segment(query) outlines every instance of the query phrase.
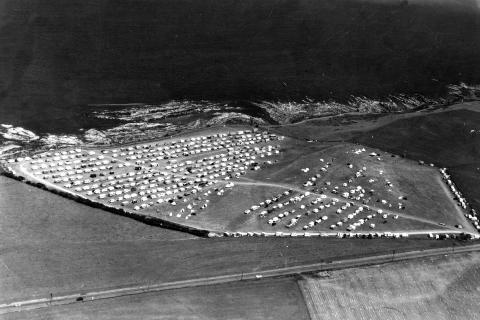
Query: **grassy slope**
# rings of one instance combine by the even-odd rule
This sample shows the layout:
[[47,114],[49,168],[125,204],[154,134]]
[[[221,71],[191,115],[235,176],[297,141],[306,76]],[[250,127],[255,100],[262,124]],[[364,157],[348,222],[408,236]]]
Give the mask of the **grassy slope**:
[[117,216],[100,209],[92,208],[67,199],[5,177],[0,175],[0,209],[1,213],[0,233],[3,237],[2,246],[16,246],[34,243],[38,244],[42,243],[49,244],[56,243],[60,244],[66,241],[74,241],[78,243],[94,243],[151,240],[173,240],[194,238],[194,235],[149,226],[121,216]]
[[480,130],[480,113],[466,110],[458,110],[401,120],[363,134],[353,140],[362,144],[375,146],[381,149],[412,158],[434,163],[440,166],[450,167],[480,161],[480,133],[470,133],[470,130]]
[[[361,255],[450,245],[452,242],[423,240],[320,239],[316,238],[292,239],[283,238],[191,239],[172,238],[177,234],[167,235],[164,229],[140,230],[146,227],[134,221],[97,211],[85,206],[79,211],[65,209],[76,205],[63,198],[27,185],[2,178],[1,191],[2,227],[7,220],[9,228],[3,232],[0,244],[0,271],[1,301],[9,301],[23,298],[48,296],[50,292],[58,293],[135,284],[144,284],[254,271],[333,260]],[[72,223],[79,216],[90,216],[91,222],[83,226],[83,232],[79,232],[78,222]],[[42,211],[55,216],[60,221],[53,223]],[[103,220],[102,215],[109,217],[110,221]],[[145,239],[149,233],[154,239]],[[122,238],[123,233],[131,234]],[[161,235],[150,234],[155,231]],[[36,210],[23,210],[27,208]]]
[[[7,315],[4,319],[63,319],[67,318],[106,319],[189,319],[193,320],[208,319],[270,319],[274,320],[309,319],[308,313],[301,293],[294,278],[282,278],[256,281],[240,282],[217,285],[172,290],[158,293],[137,295],[59,307],[41,309],[29,312],[15,313]],[[262,297],[258,299],[261,291]]]
[[[257,281],[240,282],[217,285],[172,290],[158,293],[137,295],[73,305],[42,309],[29,312],[16,313],[8,315],[4,319],[63,319],[67,318],[124,319],[199,319],[282,319],[286,320],[295,319],[310,319],[301,293],[294,278],[283,278]],[[259,300],[259,292],[263,296]]]
[[[394,206],[392,210],[432,220],[438,222],[444,222],[452,226],[459,223],[459,217],[455,213],[455,205],[445,195],[443,189],[439,188],[438,172],[432,168],[421,166],[410,160],[384,154],[381,161],[367,155],[372,151],[383,153],[377,149],[369,149],[361,155],[354,155],[352,151],[357,147],[355,145],[339,143],[322,145],[297,141],[286,146],[284,152],[278,160],[282,163],[249,174],[248,177],[258,181],[288,183],[304,189],[303,183],[318,172],[323,176],[317,181],[320,187],[327,181],[333,182],[329,190],[339,185],[340,194],[360,184],[368,190],[374,189],[375,193],[370,204],[387,210],[387,207],[375,202],[378,199],[385,199]],[[435,229],[435,225],[425,226],[415,221],[405,221],[398,225],[398,221],[384,226],[392,231],[400,230]],[[345,188],[341,185],[354,175],[355,171],[362,168],[364,165],[367,169],[367,177],[355,180],[349,187]],[[398,196],[408,196],[409,201],[403,201],[406,206],[406,210],[399,210],[395,207],[399,201]],[[333,163],[326,173],[319,170],[321,165],[320,158]],[[328,226],[344,215],[332,214],[324,227],[328,230]],[[389,193],[384,182],[386,178],[394,184]],[[310,167],[311,172],[305,173],[301,172],[300,168]],[[347,168],[346,163],[354,163],[354,169]],[[369,178],[376,178],[376,183],[368,183]],[[313,218],[311,217],[299,223],[300,226]],[[376,219],[375,223],[383,222],[383,219]],[[279,227],[278,231],[287,230]],[[249,207],[244,205],[243,210]],[[325,210],[321,215],[326,214]],[[381,169],[384,173],[380,174]]]
[[459,165],[451,168],[450,172],[452,176],[453,180],[457,186],[462,192],[473,207],[476,208],[477,212],[480,212],[480,161],[475,163],[463,165]]
[[[335,187],[342,194],[359,185],[367,189],[366,199],[373,210],[390,208],[394,212],[429,219],[430,225],[414,220],[402,219],[395,221],[391,219],[386,225],[380,215],[372,222],[376,224],[382,223],[382,229],[393,232],[444,229],[438,226],[439,221],[445,223],[450,227],[463,222],[458,220],[458,215],[451,213],[456,211],[455,205],[445,194],[444,190],[438,187],[442,182],[436,169],[418,165],[413,161],[385,154],[380,161],[368,155],[372,151],[379,152],[379,149],[370,149],[361,154],[355,154],[356,145],[347,143],[329,143],[323,144],[309,143],[301,140],[288,138],[281,141],[273,141],[273,145],[279,144],[282,151],[279,156],[257,159],[264,169],[257,171],[248,170],[247,175],[234,183],[238,184],[232,189],[226,188],[225,194],[220,196],[213,192],[208,198],[210,202],[207,209],[197,211],[197,215],[188,217],[184,212],[195,196],[185,197],[174,206],[168,204],[156,205],[136,212],[133,203],[123,208],[131,212],[167,220],[179,224],[203,230],[220,231],[250,231],[254,232],[297,231],[303,232],[302,227],[324,215],[328,216],[329,220],[309,229],[309,231],[330,231],[329,226],[344,218],[355,210],[355,206],[339,215],[335,212],[344,202],[307,217],[304,210],[299,208],[301,204],[307,204],[319,195],[313,195],[297,204],[291,204],[282,209],[276,209],[266,218],[260,218],[258,214],[261,209],[248,215],[242,213],[247,209],[292,187],[298,195],[298,190],[322,192],[320,188],[329,192]],[[294,209],[303,217],[295,227],[285,229],[288,223],[294,215],[279,222],[275,227],[267,223],[268,219],[289,209]],[[347,182],[363,165],[367,168],[366,177],[356,178],[349,186],[343,187],[342,183]],[[307,188],[302,185],[315,174],[321,175],[315,188]],[[408,196],[409,200],[405,210],[399,210],[397,205],[399,196]],[[326,173],[319,168],[324,165],[319,159],[333,163]],[[194,160],[210,155],[210,153],[184,159]],[[261,164],[268,159],[279,162],[273,165]],[[366,211],[352,222],[365,217],[370,213]],[[306,167],[312,170],[308,174],[299,170]],[[386,187],[386,180],[393,182],[394,187]],[[128,171],[124,169],[115,169],[117,174]],[[383,199],[388,201],[390,207],[379,202]],[[348,224],[335,230],[346,231]],[[331,187],[325,188],[326,181],[333,183]],[[348,168],[346,163],[354,163],[354,168]],[[95,202],[103,202],[95,197],[89,197]],[[228,131],[228,127],[221,127],[219,131]],[[159,164],[163,168],[168,164],[164,161]],[[216,130],[212,128],[199,133],[204,133]],[[218,187],[223,188],[226,183],[219,183]],[[369,231],[368,226],[364,226],[362,231]],[[369,182],[369,178],[374,178],[375,182]],[[372,190],[372,197],[368,194],[368,190]],[[30,165],[23,163],[20,167]],[[281,202],[290,198],[286,196]],[[191,132],[184,136],[195,134]]]
[[480,121],[480,113],[467,110],[456,110],[446,112],[399,120],[379,128],[356,135],[352,140],[359,143],[375,147],[413,159],[434,162],[437,166],[448,167],[453,176],[455,181],[469,201],[480,210],[480,191],[478,187],[480,180],[479,168],[480,164]]

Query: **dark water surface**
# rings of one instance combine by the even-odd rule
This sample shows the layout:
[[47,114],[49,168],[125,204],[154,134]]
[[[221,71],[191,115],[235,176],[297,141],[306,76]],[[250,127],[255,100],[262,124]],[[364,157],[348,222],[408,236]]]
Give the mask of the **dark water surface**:
[[262,1],[206,0],[70,0],[0,0],[0,118],[2,122],[50,127],[61,121],[75,125],[83,120],[77,109],[93,103],[159,103],[173,99],[205,99],[213,101],[296,100],[306,98],[343,100],[354,94],[378,97],[399,93],[437,96],[443,93],[446,84],[461,82],[480,83],[480,10],[476,1],[380,0],[373,1],[351,0],[266,0]]

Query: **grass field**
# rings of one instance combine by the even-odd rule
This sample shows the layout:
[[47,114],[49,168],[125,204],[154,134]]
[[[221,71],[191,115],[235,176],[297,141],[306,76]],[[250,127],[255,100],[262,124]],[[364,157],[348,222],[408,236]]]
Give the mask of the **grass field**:
[[459,109],[407,119],[399,120],[376,129],[355,135],[353,141],[405,156],[412,159],[432,162],[439,166],[446,167],[452,172],[454,182],[460,186],[462,192],[478,212],[480,208],[480,197],[478,185],[480,161],[480,112],[473,111],[480,110],[477,102],[476,109],[472,107],[468,110]]
[[480,138],[478,122],[480,124],[480,105],[478,101],[473,101],[435,109],[418,112],[398,114],[348,115],[307,120],[301,123],[283,126],[273,126],[268,129],[278,133],[307,140],[311,139],[320,143],[330,141],[348,141],[387,151],[416,161],[421,160],[442,167],[447,167],[454,180],[473,208],[480,212],[480,197],[478,185],[480,162]]
[[210,319],[256,319],[289,320],[293,319],[304,320],[309,319],[308,311],[295,278],[284,278],[248,281],[181,289],[176,289],[158,293],[144,294],[57,307],[53,307],[27,312],[15,313],[4,315],[4,319],[103,319],[189,319],[193,320]]
[[[265,192],[267,183],[289,185],[306,190],[313,190],[327,194],[336,187],[338,191],[338,195],[329,195],[341,201],[346,201],[340,195],[354,187],[361,185],[367,190],[375,191],[362,199],[359,205],[365,204],[370,207],[385,210],[390,210],[400,215],[399,220],[388,219],[389,223],[385,225],[380,229],[389,231],[406,230],[437,229],[440,223],[445,223],[450,226],[461,224],[468,226],[463,220],[460,212],[451,198],[450,194],[445,192],[437,169],[419,165],[411,161],[385,154],[381,161],[367,155],[371,152],[383,153],[375,148],[358,155],[351,151],[363,147],[351,144],[333,144],[329,146],[320,146],[317,151],[301,153],[300,147],[291,146],[281,157],[279,165],[269,167],[249,175],[249,181],[266,182],[264,187],[254,185],[252,201]],[[331,222],[335,222],[353,211],[352,209],[340,214],[336,213],[337,207],[325,208],[319,214],[330,217],[325,224],[316,226],[310,229],[315,231],[328,230]],[[211,210],[220,210],[222,203],[232,203],[232,208],[236,208],[240,212],[250,207],[245,205],[242,197],[237,201],[233,201],[237,194],[233,193],[226,196],[218,208],[214,202]],[[358,170],[366,166],[365,176],[358,177],[347,188],[343,185]],[[262,227],[261,220],[251,217],[249,221],[239,220],[243,225],[249,223],[255,231]],[[316,180],[316,185],[312,187],[302,187],[303,183],[316,173],[321,173],[321,177]],[[317,214],[307,217],[302,217],[296,227],[290,230],[301,230],[302,222],[318,218]],[[319,170],[322,158],[333,163],[325,173]],[[269,230],[280,231],[285,230],[285,222],[273,227]],[[382,223],[386,220],[379,215],[370,222]],[[303,213],[296,204],[284,209],[296,208],[298,213]],[[306,173],[298,169],[308,167],[312,170]],[[411,216],[426,219],[422,221],[407,218]],[[401,210],[397,207],[399,202],[405,207]],[[352,163],[353,168],[348,168],[346,163]],[[331,182],[330,187],[325,187],[325,182]],[[409,200],[398,200],[404,195]],[[391,186],[385,186],[385,181],[389,181]],[[384,204],[379,201],[386,200],[389,204]],[[368,227],[362,226],[364,230],[369,231]],[[365,216],[373,212],[366,211]],[[262,230],[267,231],[264,225]],[[247,230],[248,225],[242,229]],[[406,215],[403,219],[402,214]]]
[[468,110],[456,110],[438,113],[426,114],[422,116],[398,120],[390,124],[365,133],[353,139],[359,143],[370,145],[388,151],[415,159],[423,160],[447,167],[463,164],[478,162],[480,155],[480,134],[478,133],[480,120],[480,112]]
[[[39,182],[48,187],[97,204],[104,205],[128,215],[133,214],[143,217],[152,217],[190,228],[218,232],[322,232],[353,231],[374,232],[377,224],[382,224],[380,231],[422,233],[433,230],[460,232],[453,227],[459,224],[472,231],[462,218],[462,212],[457,209],[436,170],[379,150],[348,143],[311,143],[258,131],[241,131],[237,128],[222,127],[193,132],[160,141],[100,150],[65,149],[62,153],[43,155],[11,164],[19,174],[34,182]],[[387,220],[385,214],[396,218]]]
[[409,239],[374,239],[298,238],[244,238],[192,239],[191,235],[144,225],[136,221],[81,205],[59,196],[1,176],[0,195],[1,202],[0,281],[0,301],[4,302],[37,297],[48,297],[50,293],[57,294],[137,284],[159,283],[203,277],[261,271],[275,268],[315,263],[375,254],[424,249],[463,244],[462,242]]
[[476,319],[480,310],[478,303],[478,288],[480,281],[480,253],[475,253],[415,260],[385,265],[335,271],[308,276],[300,282],[312,320],[323,319],[353,319],[358,320],[369,319]]
[[[51,193],[5,177],[0,177],[0,209],[2,213],[0,224],[0,277],[1,287],[0,300],[5,302],[27,298],[48,297],[50,293],[58,294],[139,284],[149,284],[247,272],[254,272],[288,266],[294,266],[376,254],[467,244],[456,241],[436,241],[417,239],[374,239],[298,238],[263,238],[258,237],[211,239],[199,239],[190,235],[148,226],[133,220],[80,204]],[[446,215],[451,205],[448,198],[442,194],[435,180],[437,170],[397,157],[391,157],[383,151],[372,148],[358,155],[344,153],[360,147],[353,144],[311,143],[298,140],[286,140],[290,143],[285,145],[280,155],[278,165],[252,172],[237,181],[238,194],[228,194],[215,200],[223,209],[211,213],[213,218],[223,214],[227,227],[264,225],[250,215],[243,215],[244,206],[251,201],[256,201],[291,186],[305,187],[301,184],[317,169],[321,157],[333,163],[319,181],[332,180],[332,187],[357,170],[365,163],[379,195],[391,202],[398,196],[407,193],[404,215],[419,215],[430,222],[400,216],[397,220],[390,220],[385,224],[377,222],[377,229],[387,231],[392,225],[402,229],[431,228],[431,222],[457,223],[454,213]],[[367,156],[371,150],[382,154],[382,160]],[[382,180],[387,176],[392,185],[389,193]],[[367,177],[360,177],[361,184],[368,183]],[[298,169],[308,167],[312,170],[307,173]],[[346,162],[352,162],[352,168],[347,167]],[[267,184],[252,184],[261,181]]]
[[472,207],[476,208],[477,212],[480,212],[480,188],[478,187],[480,184],[480,160],[479,162],[463,165],[459,165],[452,168],[450,170],[453,180],[464,195],[469,201]]
[[3,246],[14,246],[34,243],[61,244],[65,241],[74,241],[78,243],[98,243],[139,241],[144,240],[166,240],[195,239],[195,236],[181,232],[151,226],[120,216],[114,215],[103,210],[94,208],[72,201],[68,199],[0,175],[0,232]]
[[[371,132],[374,130],[381,130],[388,131],[392,123],[399,121],[406,123],[410,121],[422,121],[415,118],[426,118],[432,116],[442,118],[446,122],[446,126],[452,128],[452,125],[447,123],[452,120],[457,121],[458,117],[451,119],[444,116],[445,112],[453,112],[453,114],[472,114],[475,120],[475,112],[479,112],[480,108],[480,104],[477,100],[438,108],[427,109],[415,112],[397,113],[361,113],[337,115],[308,119],[294,124],[265,126],[270,130],[279,134],[304,140],[333,141],[356,141],[359,136],[364,135],[364,138],[371,138]],[[399,126],[395,124],[385,139],[390,139],[394,146],[402,141],[399,137],[403,135],[408,135],[415,136],[415,131],[418,132],[423,128],[415,128],[412,126],[413,132],[398,132]],[[445,138],[454,131],[441,129]],[[454,130],[461,130],[464,121],[460,121],[461,126],[457,126]],[[421,135],[428,132],[423,132],[415,138],[426,139]],[[467,123],[473,124],[476,122],[469,119],[465,119]],[[452,141],[460,137],[456,135],[451,136]],[[388,151],[389,144],[385,143],[384,150]],[[451,152],[451,150],[442,150],[446,153]],[[422,149],[416,149],[421,153]]]

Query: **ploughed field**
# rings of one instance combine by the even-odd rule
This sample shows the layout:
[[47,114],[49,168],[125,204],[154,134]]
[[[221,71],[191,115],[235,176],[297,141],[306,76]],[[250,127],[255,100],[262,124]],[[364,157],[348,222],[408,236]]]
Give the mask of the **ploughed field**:
[[473,252],[468,254],[443,256],[401,262],[383,265],[318,273],[307,276],[299,282],[308,307],[311,319],[454,319],[473,319],[478,318],[478,288],[480,272],[480,256],[478,252]]
[[351,143],[311,143],[253,128],[232,126],[198,131],[163,140],[99,149],[66,148],[16,159],[7,164],[13,173],[31,182],[39,183],[48,189],[135,218],[143,217],[150,221],[166,222],[187,230],[208,231],[212,235],[332,236],[407,237],[411,235],[428,235],[432,237],[444,234],[476,233],[463,216],[462,210],[453,200],[449,190],[437,168],[418,164],[389,153]]

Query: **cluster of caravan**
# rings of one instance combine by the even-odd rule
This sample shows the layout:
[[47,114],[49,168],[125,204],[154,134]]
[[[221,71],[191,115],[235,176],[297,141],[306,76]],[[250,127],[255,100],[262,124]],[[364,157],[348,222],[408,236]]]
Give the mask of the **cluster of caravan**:
[[[257,205],[253,205],[243,213],[248,214],[258,212],[258,216],[261,218],[265,217],[270,213],[280,212],[270,217],[269,216],[268,225],[275,226],[280,223],[284,219],[290,216],[295,216],[285,222],[285,228],[291,228],[297,225],[300,219],[310,216],[318,215],[321,211],[334,206],[338,203],[339,199],[327,199],[327,195],[321,195],[317,197],[313,197],[309,191],[304,192],[296,195],[291,195],[293,190],[287,190],[287,191],[261,202]],[[323,215],[307,223],[302,229],[306,230],[328,219],[327,215]],[[285,197],[290,196],[289,199]]]
[[[457,202],[459,206],[465,210],[467,210],[469,206],[467,200],[463,197],[461,193],[455,185],[450,176],[448,173],[446,168],[440,168],[440,171],[444,180],[447,184],[454,195],[454,198]],[[480,226],[478,217],[476,212],[475,209],[471,208],[469,213],[465,213],[465,215],[471,222],[474,225],[477,230],[480,230]]]
[[[214,192],[218,195],[223,195],[226,189],[232,188],[235,184],[229,180],[244,174],[249,170],[257,170],[266,164],[274,164],[271,160],[261,159],[279,154],[279,146],[269,145],[267,142],[284,139],[268,132],[239,131],[231,133],[222,133],[206,136],[200,136],[163,143],[155,143],[105,150],[99,152],[77,149],[67,151],[42,153],[31,158],[17,159],[17,161],[28,161],[35,176],[54,183],[76,192],[97,200],[138,210],[160,205],[178,208],[175,216],[188,218],[207,207],[210,201],[207,197]],[[180,208],[182,201],[185,206]],[[170,217],[175,213],[169,212]],[[193,199],[188,199],[190,195]]]
[[[290,190],[283,191],[284,192],[263,201],[258,204],[253,205],[248,209],[244,210],[244,214],[248,214],[255,213],[258,209],[259,213],[259,216],[263,218],[264,217],[275,210],[280,208],[280,209],[285,207],[291,203],[294,203],[294,201],[298,201],[306,195],[301,195],[297,197],[289,199],[281,203],[280,200],[290,195],[294,191]],[[261,207],[264,207],[268,209],[260,211]],[[270,209],[268,207],[271,205]],[[308,195],[309,193],[305,194]]]
[[[260,143],[284,139],[268,132],[259,132],[250,130],[236,132],[220,133],[204,136],[199,136],[171,141],[139,145],[104,151],[106,153],[110,153],[113,158],[119,157],[129,161],[135,161],[137,165],[149,164],[153,167],[158,166],[160,161],[182,157],[189,157],[206,153],[214,153],[221,150],[226,150],[231,151],[242,146],[251,146]],[[165,168],[173,171],[176,167],[173,165]]]
[[[346,190],[340,191],[339,186],[335,186],[331,192],[335,194],[341,194],[342,198],[360,201],[364,204],[370,203],[370,198],[366,199],[367,192],[363,186],[359,185],[353,187],[349,187],[355,180],[362,177],[366,177],[367,167],[363,166],[355,172],[353,176],[349,178],[347,182],[342,183],[341,187],[346,188]],[[389,208],[393,207],[392,203],[384,199],[380,199],[377,201]],[[387,178],[385,178],[385,186],[389,192],[393,186],[392,182]],[[405,210],[405,205],[401,202],[397,202],[398,209]],[[354,150],[354,154],[360,154],[366,151],[364,147],[363,149]],[[369,184],[377,183],[377,179],[371,178],[367,180]],[[369,196],[373,196],[375,191],[371,189],[367,191]],[[351,169],[355,168],[351,163],[347,163],[347,167]],[[400,195],[399,200],[404,200],[407,198]],[[377,153],[371,153],[370,156],[377,156]],[[383,175],[383,170],[380,170],[378,174]]]
[[[366,168],[367,167],[363,167],[357,171],[356,171],[354,176],[349,178],[347,182],[342,183],[341,187],[346,188],[348,190],[340,191],[339,186],[336,186],[330,191],[335,194],[341,193],[341,196],[346,199],[350,199],[360,201],[365,197],[366,192],[363,187],[359,185],[355,187],[348,188],[350,184],[354,182],[358,178],[365,176]],[[346,166],[353,170],[353,165],[349,163]],[[371,183],[372,183],[376,180],[370,179]],[[369,192],[373,193],[373,189]]]
[[[280,153],[280,146],[272,143],[284,139],[280,136],[255,130],[245,130],[178,139],[174,140],[114,148],[97,151],[79,148],[46,152],[28,157],[12,159],[8,162],[18,162],[22,168],[48,184],[54,184],[59,189],[78,197],[132,214],[136,211],[145,216],[167,215],[187,219],[197,215],[208,207],[213,196],[222,196],[236,185],[234,181],[251,170],[258,170],[277,161],[272,158]],[[376,218],[385,224],[387,217],[398,219],[398,215],[389,210],[397,201],[377,198],[379,207],[370,203],[375,192],[371,185],[384,179],[379,177],[368,178],[366,166],[357,167],[347,162],[347,177],[336,185],[327,179],[333,158],[329,162],[319,158],[321,166],[313,168],[302,168],[303,190],[293,188],[270,197],[246,209],[244,214],[255,214],[259,219],[264,218],[269,227],[282,226],[292,232],[275,231],[271,232],[227,232],[222,236],[325,236],[371,238],[385,237],[390,238],[408,237],[409,233],[374,232]],[[450,178],[444,167],[440,172],[461,207],[467,211],[469,205]],[[480,230],[480,224],[474,209],[464,215]],[[375,184],[391,192],[393,184],[385,177],[384,182]],[[444,239],[453,235],[432,233],[429,238]],[[404,196],[399,196],[398,209],[405,209],[403,201],[408,199]],[[356,155],[366,152],[365,148],[354,150]],[[315,229],[320,225],[325,227],[323,232]],[[379,157],[378,153],[371,153],[370,157]]]
[[[333,158],[328,162],[321,158],[322,166],[313,173],[310,167],[300,168],[304,174],[308,174],[308,179],[302,184],[307,190],[293,194],[291,189],[283,193],[263,201],[258,204],[252,206],[243,213],[248,214],[258,212],[258,218],[268,217],[267,223],[271,226],[276,226],[281,224],[286,228],[295,228],[301,222],[301,230],[315,234],[315,227],[328,221],[334,220],[332,224],[328,224],[330,230],[344,230],[354,235],[365,224],[370,229],[376,229],[375,217],[385,223],[387,218],[398,219],[399,215],[368,205],[374,192],[373,188],[369,190],[359,185],[366,181],[370,184],[377,182],[377,178],[367,178],[367,166],[360,166],[357,170],[351,162],[346,164],[349,169],[354,169],[351,175],[347,176],[344,182],[334,187],[330,181],[323,181],[322,177],[328,172],[334,160]],[[392,203],[384,199],[379,199],[376,201],[387,209],[392,207]],[[384,186],[386,190],[394,186],[386,177]],[[357,155],[366,152],[366,148],[354,150],[353,154]],[[398,209],[405,209],[403,202],[398,202]],[[399,196],[398,200],[406,200],[406,196]],[[401,233],[392,235],[392,237],[401,237]],[[377,152],[369,156],[378,156]],[[341,196],[340,200],[334,196],[337,195]],[[358,234],[365,234],[364,231]],[[357,180],[363,178],[361,182]]]
[[[365,239],[384,238],[408,238],[410,234],[402,232],[313,232],[284,232],[280,231],[272,232],[246,232],[241,231],[237,232],[226,232],[219,234],[212,233],[208,236],[215,237],[215,236],[238,237],[308,237],[325,237],[348,238],[361,238]],[[436,239],[445,239],[446,234],[442,234]],[[451,237],[457,237],[454,235],[450,236]]]
[[[305,187],[316,186],[317,184],[317,180],[322,177],[320,173],[318,173],[308,179],[303,185]],[[320,169],[323,173],[327,172],[332,163],[330,162],[325,163]],[[308,168],[302,169],[302,170],[305,174],[311,170]],[[324,163],[325,162],[324,159],[320,159],[320,162]]]
[[[288,216],[293,215],[298,212],[302,212],[302,214],[297,214],[287,222],[285,226],[288,228],[294,227],[303,216],[307,216],[319,213],[319,207],[321,209],[335,205],[338,199],[320,206],[316,208],[311,209],[311,207],[319,202],[323,203],[323,202],[326,197],[327,196],[323,195],[305,204],[299,204],[302,202],[307,200],[311,195],[311,193],[307,191],[299,194],[290,196],[290,198],[280,201],[292,194],[292,190],[288,190],[284,192],[265,200],[256,205],[251,206],[251,207],[243,212],[246,214],[251,214],[258,210],[258,216],[262,218],[266,217],[268,214],[282,210],[285,210],[275,215],[268,220],[268,224],[275,226]],[[319,219],[327,220],[327,216],[324,216]]]
[[[83,151],[80,149],[57,152],[47,152],[29,157],[16,159],[17,162],[25,161],[29,162],[31,170],[35,176],[47,180],[52,180],[53,183],[63,183],[63,187],[68,188],[85,184],[91,183],[91,178],[101,174],[103,176],[105,171],[111,170],[116,161],[108,159],[101,155],[98,157],[94,151]],[[76,191],[81,191],[81,187],[76,187]]]
[[[293,228],[298,225],[300,220],[305,220],[302,227],[304,231],[311,230],[316,226],[323,223],[333,216],[340,219],[329,226],[330,229],[345,228],[347,231],[352,232],[377,216],[378,213],[385,220],[390,214],[384,213],[382,209],[375,211],[365,204],[366,200],[363,199],[366,192],[363,187],[357,186],[349,190],[348,187],[355,179],[365,175],[366,167],[362,167],[345,183],[341,184],[341,189],[348,188],[347,191],[342,193],[344,200],[340,200],[333,196],[340,190],[338,185],[331,190],[332,196],[326,196],[327,187],[331,188],[331,181],[322,182],[321,190],[317,188],[300,192],[296,195],[292,195],[293,190],[289,190],[252,206],[243,213],[248,214],[258,212],[258,217],[263,218],[268,216],[268,225],[275,226],[286,220],[283,224],[286,228]],[[320,169],[320,173],[313,174],[303,185],[305,187],[316,187],[322,175],[327,172],[332,163],[320,158],[320,162],[325,163]],[[311,171],[309,167],[300,169],[302,172],[307,173]],[[362,200],[363,204],[355,205],[354,200]],[[376,227],[375,222],[368,225],[372,230]],[[387,201],[383,200],[381,204],[388,205]],[[398,215],[394,215],[392,219],[398,219]],[[348,168],[353,168],[353,165],[347,164]],[[362,218],[356,217],[361,214],[365,215]],[[285,219],[290,216],[291,218]]]

